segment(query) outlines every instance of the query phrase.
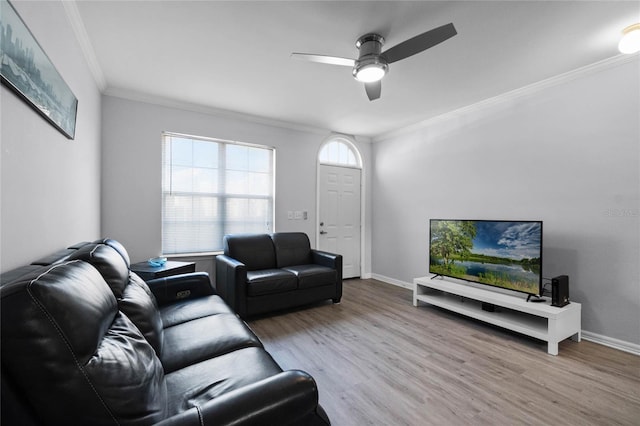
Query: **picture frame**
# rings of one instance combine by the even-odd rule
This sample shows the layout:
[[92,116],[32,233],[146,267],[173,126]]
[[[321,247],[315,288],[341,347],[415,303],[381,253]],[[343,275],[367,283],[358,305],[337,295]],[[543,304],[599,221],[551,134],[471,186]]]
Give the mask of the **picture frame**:
[[0,23],[0,76],[2,83],[13,91],[58,130],[69,139],[74,139],[75,134],[78,100],[10,2],[6,0],[1,0]]

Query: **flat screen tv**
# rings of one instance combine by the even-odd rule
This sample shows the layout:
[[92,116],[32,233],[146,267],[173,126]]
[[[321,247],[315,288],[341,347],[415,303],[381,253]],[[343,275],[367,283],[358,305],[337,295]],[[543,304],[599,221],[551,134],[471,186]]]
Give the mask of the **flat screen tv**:
[[542,287],[542,221],[451,220],[430,219],[429,272],[438,276],[445,276],[497,287],[533,295],[540,295]]

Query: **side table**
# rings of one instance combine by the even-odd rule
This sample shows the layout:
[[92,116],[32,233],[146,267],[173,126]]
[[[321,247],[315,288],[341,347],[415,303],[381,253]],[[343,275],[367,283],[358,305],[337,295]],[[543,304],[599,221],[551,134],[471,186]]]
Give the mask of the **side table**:
[[131,265],[130,270],[140,276],[145,281],[147,281],[158,278],[181,274],[195,272],[195,262],[167,261],[164,265],[155,267],[150,265],[145,261],[143,262],[139,262]]

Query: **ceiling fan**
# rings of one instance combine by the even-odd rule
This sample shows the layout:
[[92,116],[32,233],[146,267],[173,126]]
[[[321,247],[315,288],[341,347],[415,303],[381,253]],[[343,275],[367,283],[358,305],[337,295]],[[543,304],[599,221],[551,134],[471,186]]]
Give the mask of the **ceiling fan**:
[[385,40],[380,34],[370,33],[361,36],[356,42],[356,46],[359,50],[359,58],[355,59],[303,53],[292,53],[291,56],[298,59],[327,64],[352,67],[352,73],[355,79],[365,84],[365,90],[370,101],[378,99],[381,94],[381,80],[387,72],[390,64],[426,50],[454,36],[457,32],[453,24],[449,23],[426,32],[398,44],[381,53],[381,50]]

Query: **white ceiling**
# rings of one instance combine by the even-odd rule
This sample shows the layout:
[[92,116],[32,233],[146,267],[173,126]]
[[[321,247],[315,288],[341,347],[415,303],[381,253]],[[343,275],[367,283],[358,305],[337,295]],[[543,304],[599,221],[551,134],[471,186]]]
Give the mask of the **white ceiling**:
[[[106,83],[106,93],[184,103],[198,107],[236,112],[299,125],[356,135],[374,137],[563,73],[618,55],[617,44],[622,28],[640,20],[640,3],[636,1],[302,1],[113,1],[77,0],[76,7]],[[291,51],[357,58],[355,39],[368,32],[377,32],[386,38],[384,50],[420,33],[450,22],[454,22],[458,35],[431,49],[393,64],[383,81],[381,98],[372,102],[368,100],[362,84],[353,79],[350,68],[313,63],[290,59]]]

